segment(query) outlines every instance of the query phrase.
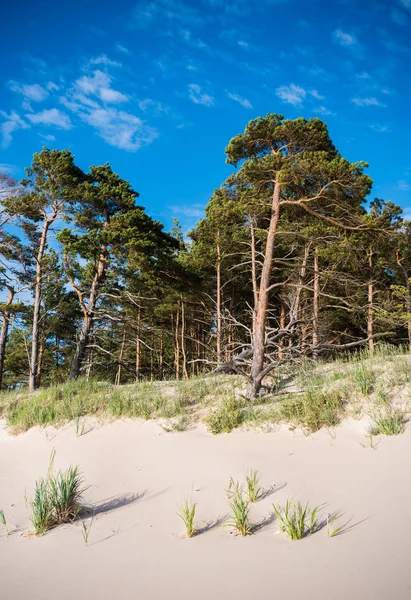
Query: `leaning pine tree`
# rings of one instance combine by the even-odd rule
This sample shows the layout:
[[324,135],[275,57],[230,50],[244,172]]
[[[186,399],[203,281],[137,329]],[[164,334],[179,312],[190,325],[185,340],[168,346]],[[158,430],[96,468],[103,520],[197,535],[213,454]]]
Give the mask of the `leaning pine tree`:
[[255,299],[251,345],[252,349],[252,360],[250,377],[251,385],[250,395],[254,397],[259,394],[263,380],[273,367],[273,362],[266,355],[266,330],[270,293],[274,286],[271,280],[273,260],[275,253],[278,225],[285,207],[290,206],[300,209],[302,213],[324,221],[333,226],[350,230],[364,228],[362,201],[371,188],[372,180],[363,172],[367,164],[363,162],[351,163],[341,156],[332,143],[326,125],[319,119],[284,120],[283,115],[269,114],[264,118],[260,117],[249,122],[243,133],[233,138],[226,147],[227,163],[240,167],[235,174],[228,179],[228,185],[247,187],[251,199],[258,203],[270,202],[270,215],[257,292]]

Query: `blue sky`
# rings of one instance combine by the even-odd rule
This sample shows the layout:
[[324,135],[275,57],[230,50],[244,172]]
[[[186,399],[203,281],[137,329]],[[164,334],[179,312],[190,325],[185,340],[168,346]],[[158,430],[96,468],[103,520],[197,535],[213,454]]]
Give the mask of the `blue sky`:
[[367,160],[375,184],[371,195],[396,201],[411,218],[411,116],[410,112],[411,0],[380,1],[376,0],[351,1],[249,0],[158,0],[142,2],[73,1],[68,3],[46,1],[11,3],[3,10],[0,31],[1,74],[0,99],[0,167],[19,177],[41,146],[71,149],[82,168],[108,161],[117,172],[132,183],[147,211],[170,227],[173,216],[179,218],[185,230],[197,221],[212,192],[232,170],[225,164],[224,149],[230,138],[243,130],[248,120],[270,112],[282,113],[287,118],[319,116],[327,122],[334,143],[348,160]]

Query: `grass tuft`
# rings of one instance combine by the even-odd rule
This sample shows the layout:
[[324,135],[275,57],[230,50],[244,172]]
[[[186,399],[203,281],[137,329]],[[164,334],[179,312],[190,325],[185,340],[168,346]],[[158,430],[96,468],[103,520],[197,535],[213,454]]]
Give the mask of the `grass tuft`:
[[370,436],[380,435],[393,436],[403,433],[406,421],[403,413],[396,410],[392,410],[385,414],[380,413],[373,416],[374,425],[372,425],[369,431]]
[[7,526],[7,522],[4,511],[2,510],[0,510],[0,521],[2,524],[5,531],[7,537],[9,534],[8,528]]
[[51,454],[47,476],[36,481],[35,486],[34,495],[31,504],[31,521],[33,525],[35,534],[40,536],[50,529],[60,524],[74,521],[78,517],[82,507],[82,496],[87,488],[83,486],[83,480],[77,467],[70,466],[66,471],[60,471],[56,474],[53,473],[53,469],[55,454],[55,450]]
[[229,504],[231,511],[231,519],[227,524],[235,529],[239,535],[243,536],[252,535],[252,527],[249,520],[249,513],[250,511],[249,500],[245,495],[243,489],[238,482],[233,482],[232,477],[230,480],[230,484],[233,494]]
[[246,475],[246,483],[247,487],[248,499],[250,503],[255,503],[258,501],[261,490],[259,486],[259,481],[260,477],[257,471],[251,470],[249,474],[250,475]]
[[280,529],[283,532],[292,540],[299,540],[306,536],[306,535],[314,533],[319,528],[316,519],[318,508],[317,506],[312,510],[309,509],[308,503],[304,506],[299,502],[294,506],[292,500],[287,500],[284,507],[274,504],[273,505],[273,509],[279,521]]
[[290,399],[283,402],[279,407],[280,414],[283,419],[314,432],[318,430],[322,427],[333,427],[339,424],[343,414],[344,406],[344,401],[340,393],[337,391],[328,392],[309,388],[304,394]]
[[196,504],[191,500],[186,499],[178,508],[177,514],[181,519],[185,525],[186,533],[187,538],[191,538],[197,533],[195,517],[196,509]]
[[372,369],[362,362],[360,362],[353,371],[352,378],[358,389],[363,395],[370,395],[373,391],[376,377]]

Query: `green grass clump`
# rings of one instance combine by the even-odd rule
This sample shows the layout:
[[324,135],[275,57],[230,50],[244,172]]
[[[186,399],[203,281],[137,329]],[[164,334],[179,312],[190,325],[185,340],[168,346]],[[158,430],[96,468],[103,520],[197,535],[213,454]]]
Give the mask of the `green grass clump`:
[[189,538],[193,537],[197,532],[195,519],[196,507],[196,503],[194,503],[190,500],[186,499],[179,507],[177,515],[181,518],[185,526],[186,532],[186,536]]
[[279,412],[282,419],[308,429],[309,431],[314,432],[318,430],[322,427],[332,427],[338,425],[343,414],[344,406],[344,401],[339,391],[334,391],[330,392],[309,388],[303,395],[295,396],[290,399],[283,402],[279,407]]
[[33,394],[25,392],[7,392],[0,394],[0,416],[5,417],[8,423],[16,432],[25,431],[34,426],[60,425],[68,421],[74,421],[77,436],[84,434],[83,417],[88,416],[105,415],[117,418],[124,417],[150,419],[156,418],[175,419],[191,418],[194,410],[203,406],[216,397],[233,389],[238,378],[228,379],[223,376],[206,378],[194,377],[190,380],[167,382],[140,382],[116,387],[110,383],[81,379],[45,388]]
[[216,434],[225,432],[227,433],[240,426],[247,421],[250,420],[251,414],[251,409],[248,405],[247,401],[236,398],[233,393],[224,397],[217,408],[206,416],[204,421],[211,433]]
[[280,529],[283,532],[292,540],[300,540],[308,534],[314,533],[319,528],[316,519],[318,508],[317,507],[312,510],[309,509],[308,502],[304,507],[299,501],[295,507],[292,500],[287,500],[287,501],[284,507],[274,504],[273,505],[273,509],[279,521]]
[[36,535],[42,535],[50,529],[60,524],[74,521],[78,516],[82,508],[82,498],[84,493],[87,488],[83,486],[83,480],[77,467],[70,466],[66,471],[60,471],[56,474],[53,473],[53,465],[55,453],[54,450],[50,459],[49,468],[47,476],[36,481],[35,484],[34,496],[31,502],[31,521]]
[[53,517],[53,508],[50,499],[48,482],[47,479],[40,479],[35,482],[34,496],[31,502],[31,521],[36,535],[41,536],[54,526],[55,524]]
[[394,436],[403,433],[406,421],[403,413],[396,410],[392,410],[385,414],[380,413],[373,416],[374,425],[371,426],[369,433],[371,436],[380,434],[388,436]]
[[252,535],[252,527],[249,520],[249,511],[250,513],[249,499],[245,495],[243,489],[238,482],[234,483],[231,477],[230,481],[230,485],[229,489],[233,489],[233,494],[231,500],[229,501],[229,505],[231,512],[231,519],[227,524],[235,529],[239,535],[243,536]]
[[363,362],[359,362],[352,374],[352,379],[355,384],[360,392],[364,395],[370,395],[373,391],[375,383],[376,378],[374,373],[372,369]]
[[7,522],[4,511],[2,510],[0,510],[0,521],[2,524],[5,531],[7,537],[9,534],[8,528],[7,526]]
[[50,474],[48,477],[49,498],[53,509],[53,518],[57,524],[70,522],[76,519],[82,507],[81,502],[82,496],[85,490],[83,486],[83,480],[79,473],[78,468],[70,466],[66,471],[59,471],[56,475]]
[[246,480],[248,499],[250,503],[256,503],[259,497],[261,490],[259,486],[259,475],[257,471],[251,470],[249,474],[250,475],[246,475]]

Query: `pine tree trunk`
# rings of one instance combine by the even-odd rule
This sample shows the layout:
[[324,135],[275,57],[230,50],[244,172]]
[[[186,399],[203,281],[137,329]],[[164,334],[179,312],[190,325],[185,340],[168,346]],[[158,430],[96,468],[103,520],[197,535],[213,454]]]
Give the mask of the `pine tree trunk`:
[[123,356],[125,343],[126,335],[125,330],[125,326],[123,329],[122,341],[120,349],[118,367],[115,380],[115,385],[120,385],[121,381],[121,367],[122,367],[121,363]]
[[251,369],[251,396],[256,397],[260,391],[263,377],[265,344],[266,322],[268,305],[272,263],[274,251],[277,229],[280,213],[280,185],[277,174],[274,188],[269,229],[267,239],[264,260],[261,275],[259,294],[255,315],[252,340],[253,352],[253,357]]
[[[370,353],[373,353],[375,345],[373,334],[373,299],[374,291],[372,278],[371,278],[368,284],[368,303],[367,326],[367,336],[369,340],[369,347]],[[372,268],[372,247],[369,250],[369,263],[370,271]],[[370,276],[372,277],[372,274]]]
[[[281,302],[280,317],[280,321],[279,326],[280,324],[280,328],[282,331],[285,327],[286,311],[285,307],[284,302]],[[284,342],[283,338],[281,338],[279,344],[278,358],[281,360],[284,356],[284,352],[283,354],[282,349],[283,348]]]
[[78,378],[80,374],[82,365],[85,355],[90,333],[93,325],[94,314],[98,297],[98,289],[103,279],[105,271],[105,247],[102,247],[96,273],[94,277],[90,288],[88,305],[83,310],[83,314],[84,314],[82,327],[81,327],[75,354],[72,363],[69,378],[71,380]]
[[140,381],[141,377],[141,344],[140,340],[141,328],[141,308],[139,306],[137,316],[137,328],[136,345],[135,368],[135,374],[136,382]]
[[[4,364],[8,333],[10,321],[10,312],[6,311],[2,314],[3,320],[0,336],[0,390],[2,389],[4,369]],[[10,306],[12,303],[14,298],[15,292],[13,288],[8,286],[9,294],[5,305]]]
[[319,267],[318,252],[318,248],[315,248],[314,253],[314,264],[313,303],[312,331],[313,358],[316,360],[318,359],[318,340],[319,308],[319,296],[320,292],[319,275]]
[[43,367],[44,360],[45,344],[45,321],[46,307],[44,307],[44,314],[41,320],[41,328],[39,344],[38,357],[37,369],[36,376],[36,388],[39,388],[41,383],[41,378]]
[[182,362],[183,378],[188,380],[187,362],[185,332],[185,305],[182,294],[181,297],[181,344]]
[[221,360],[222,338],[221,340],[222,332],[221,303],[221,249],[219,241],[220,233],[221,232],[217,231],[217,236],[216,249],[217,253],[216,272],[216,316],[217,324],[216,339],[216,343],[217,365],[221,365]]
[[50,218],[44,221],[42,233],[40,239],[39,247],[36,259],[35,292],[34,296],[33,309],[32,339],[30,365],[29,370],[29,391],[31,392],[37,389],[37,382],[39,343],[39,325],[41,308],[42,286],[42,263],[46,247],[49,228],[57,216],[57,211]]
[[177,379],[179,379],[180,369],[180,359],[179,336],[179,305],[176,313],[174,337],[174,349],[175,377]]
[[258,297],[257,270],[255,238],[254,221],[253,217],[250,216],[250,223],[251,245],[251,263],[252,285],[254,301],[254,305],[253,318],[255,317],[256,309],[257,311]]
[[159,376],[160,380],[163,380],[164,358],[163,337],[163,329],[161,329],[160,332],[160,339],[159,360]]

